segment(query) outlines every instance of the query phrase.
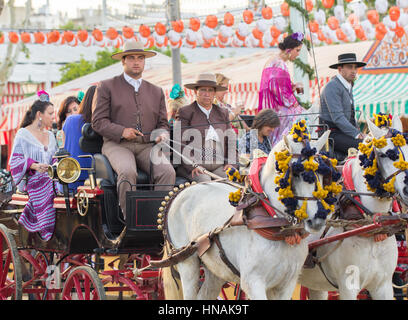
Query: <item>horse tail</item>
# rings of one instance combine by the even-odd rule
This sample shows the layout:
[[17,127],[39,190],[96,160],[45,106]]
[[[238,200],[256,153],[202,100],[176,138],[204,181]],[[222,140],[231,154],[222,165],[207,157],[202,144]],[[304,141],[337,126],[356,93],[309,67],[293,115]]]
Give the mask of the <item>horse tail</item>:
[[[168,267],[162,268],[162,278],[164,291],[164,295],[166,300],[183,300],[183,294],[181,282],[178,276],[177,268],[175,265]],[[164,251],[162,260],[168,259],[168,243],[166,242],[164,247]]]

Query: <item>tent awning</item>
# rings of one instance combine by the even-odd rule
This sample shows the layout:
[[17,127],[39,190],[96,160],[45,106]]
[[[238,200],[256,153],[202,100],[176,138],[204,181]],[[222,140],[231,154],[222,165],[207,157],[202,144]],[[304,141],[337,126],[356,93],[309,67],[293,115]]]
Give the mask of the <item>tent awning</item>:
[[390,73],[388,74],[363,74],[358,77],[353,90],[356,110],[360,111],[361,115],[358,121],[364,121],[368,118],[372,118],[373,113],[389,113],[393,115],[399,115],[408,114],[408,73]]

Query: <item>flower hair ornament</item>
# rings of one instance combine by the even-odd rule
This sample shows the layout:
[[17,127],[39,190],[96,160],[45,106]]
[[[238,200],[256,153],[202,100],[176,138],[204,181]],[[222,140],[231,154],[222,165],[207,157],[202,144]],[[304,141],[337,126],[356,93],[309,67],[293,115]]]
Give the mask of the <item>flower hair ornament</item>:
[[304,38],[304,34],[300,32],[296,32],[292,34],[291,37],[296,40],[300,42],[302,42]]
[[46,91],[42,90],[41,90],[37,92],[37,96],[38,96],[40,101],[44,102],[48,102],[50,101],[49,96],[49,95]]
[[172,89],[169,96],[170,96],[170,98],[175,100],[176,99],[184,97],[185,93],[184,91],[179,84],[175,84],[172,88]]
[[380,128],[385,127],[391,127],[392,123],[392,115],[388,114],[388,115],[381,113],[377,114],[374,114],[374,122],[376,126]]

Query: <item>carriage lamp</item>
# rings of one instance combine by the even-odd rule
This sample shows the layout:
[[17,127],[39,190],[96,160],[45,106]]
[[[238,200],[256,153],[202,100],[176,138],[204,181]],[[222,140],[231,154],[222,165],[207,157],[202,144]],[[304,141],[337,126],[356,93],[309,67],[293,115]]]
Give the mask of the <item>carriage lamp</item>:
[[56,175],[62,182],[67,183],[72,183],[76,181],[79,177],[81,173],[81,168],[79,163],[76,159],[69,157],[61,159],[56,166]]

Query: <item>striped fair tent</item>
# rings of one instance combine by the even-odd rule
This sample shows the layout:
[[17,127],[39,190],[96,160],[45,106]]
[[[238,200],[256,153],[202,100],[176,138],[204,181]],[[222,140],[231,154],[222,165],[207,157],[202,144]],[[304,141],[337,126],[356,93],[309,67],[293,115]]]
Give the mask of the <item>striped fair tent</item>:
[[361,113],[359,121],[363,122],[368,118],[372,118],[373,113],[389,113],[393,115],[400,115],[408,114],[408,92],[406,88],[408,87],[408,73],[388,73],[386,74],[364,74],[360,75],[353,88],[356,111]]

